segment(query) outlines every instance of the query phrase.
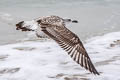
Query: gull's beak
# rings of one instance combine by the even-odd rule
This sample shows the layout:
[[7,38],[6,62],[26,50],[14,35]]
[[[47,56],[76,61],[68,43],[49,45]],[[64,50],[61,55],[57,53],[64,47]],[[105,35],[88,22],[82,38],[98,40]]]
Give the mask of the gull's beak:
[[66,22],[78,23],[78,21],[77,20],[65,19],[63,20]]
[[78,21],[76,20],[72,20],[72,23],[78,23]]

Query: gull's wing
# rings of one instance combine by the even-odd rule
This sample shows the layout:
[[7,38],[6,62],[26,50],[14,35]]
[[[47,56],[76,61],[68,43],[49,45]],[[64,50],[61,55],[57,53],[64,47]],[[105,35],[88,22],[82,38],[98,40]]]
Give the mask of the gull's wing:
[[41,25],[42,31],[58,43],[61,47],[62,48],[66,51],[67,51],[67,52],[71,57],[75,61],[83,67],[88,70],[92,73],[99,75],[99,74],[92,63],[90,58],[87,53],[82,43],[76,34],[75,34],[69,30],[65,27],[63,26],[47,25]]

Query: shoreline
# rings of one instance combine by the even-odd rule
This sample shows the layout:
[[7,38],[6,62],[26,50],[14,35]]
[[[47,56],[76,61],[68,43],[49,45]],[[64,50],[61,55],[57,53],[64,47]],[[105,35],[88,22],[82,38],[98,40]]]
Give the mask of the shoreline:
[[[15,79],[17,80],[28,79],[32,80],[42,78],[40,79],[51,80],[58,80],[71,79],[71,80],[75,79],[82,80],[80,79],[97,80],[105,80],[103,79],[111,80],[114,78],[115,80],[119,80],[120,78],[119,74],[120,74],[119,70],[118,72],[120,66],[119,61],[120,63],[120,53],[119,55],[120,49],[120,30],[119,32],[115,32],[106,34],[102,36],[97,36],[87,40],[84,46],[88,52],[89,55],[96,68],[101,74],[100,76],[95,76],[91,74],[87,71],[80,67],[79,65],[75,64],[75,62],[54,42],[45,41],[41,42],[33,41],[28,41],[19,43],[0,46],[1,49],[0,54],[0,62],[1,60],[0,73],[1,77],[0,78],[2,80],[6,79],[8,80]],[[114,66],[115,68],[115,69],[113,68]],[[33,76],[30,75],[32,74]],[[61,75],[63,76],[58,76]],[[111,45],[112,43],[112,47]]]

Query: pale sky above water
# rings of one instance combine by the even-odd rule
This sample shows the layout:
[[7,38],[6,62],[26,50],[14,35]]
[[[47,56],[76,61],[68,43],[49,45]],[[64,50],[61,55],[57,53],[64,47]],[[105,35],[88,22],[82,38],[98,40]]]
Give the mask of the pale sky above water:
[[[8,0],[3,0],[1,1],[0,2],[1,5],[0,10],[1,8],[0,15],[0,27],[1,25],[0,34],[1,38],[0,39],[0,44],[9,43],[13,43],[17,41],[18,40],[24,39],[26,37],[25,33],[20,32],[15,30],[15,24],[20,21],[25,20],[31,20],[37,18],[41,16],[56,15],[66,18],[76,19],[80,22],[77,24],[69,24],[68,28],[77,34],[83,41],[88,38],[93,36],[100,35],[107,32],[119,31],[120,29],[119,24],[120,26],[120,17],[119,12],[120,14],[119,0],[100,0],[102,1],[96,0],[90,0],[92,1],[87,0],[83,1],[84,0],[77,0],[76,2],[72,0],[69,1],[69,3],[65,0],[60,1],[58,0],[51,0],[53,1],[46,0],[42,1],[44,0],[38,1],[40,0],[34,0],[34,2],[31,0],[26,0],[22,1],[16,0],[12,1]],[[12,25],[11,25],[8,23],[12,23]]]

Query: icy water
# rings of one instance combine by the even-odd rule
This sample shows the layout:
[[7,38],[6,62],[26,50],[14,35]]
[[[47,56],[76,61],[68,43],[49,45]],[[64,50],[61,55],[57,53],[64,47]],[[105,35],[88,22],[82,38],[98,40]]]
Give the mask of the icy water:
[[[0,3],[0,80],[120,80],[120,45],[120,10],[120,1],[118,0],[64,0],[1,0]],[[30,33],[23,32],[15,30],[15,24],[20,21],[25,20],[31,20],[37,18],[41,16],[47,16],[50,15],[56,15],[60,16],[64,18],[69,18],[78,20],[80,22],[77,24],[69,24],[67,27],[78,35],[83,42],[94,64],[97,69],[101,74],[100,76],[96,76],[83,69],[70,58],[65,51],[64,51],[53,41],[40,40]]]

